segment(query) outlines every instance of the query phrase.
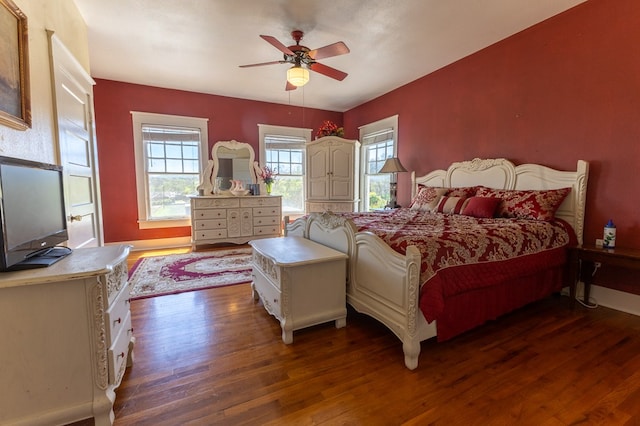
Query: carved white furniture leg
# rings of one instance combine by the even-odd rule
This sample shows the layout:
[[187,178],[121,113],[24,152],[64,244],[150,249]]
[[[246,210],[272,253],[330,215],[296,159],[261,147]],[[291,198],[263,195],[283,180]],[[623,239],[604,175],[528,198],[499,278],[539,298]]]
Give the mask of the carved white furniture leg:
[[286,237],[254,240],[249,243],[253,249],[252,263],[253,267],[252,293],[254,300],[261,300],[266,310],[280,321],[283,342],[289,344],[293,342],[293,331],[314,325],[334,320],[337,329],[346,326],[346,263],[348,255],[301,237]]

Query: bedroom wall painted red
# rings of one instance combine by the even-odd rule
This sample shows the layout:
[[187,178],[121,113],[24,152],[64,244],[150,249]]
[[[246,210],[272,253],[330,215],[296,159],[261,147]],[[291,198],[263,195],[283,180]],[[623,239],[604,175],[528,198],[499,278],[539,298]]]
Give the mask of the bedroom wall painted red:
[[[447,166],[450,162],[477,157],[506,157],[517,163],[534,162],[562,169],[573,169],[578,159],[590,161],[585,239],[589,243],[601,237],[603,224],[612,217],[618,225],[618,246],[640,248],[640,225],[635,198],[640,182],[637,172],[640,156],[640,119],[640,44],[631,42],[640,39],[640,3],[635,0],[591,0],[433,73],[344,113],[305,110],[305,121],[315,130],[325,118],[344,123],[347,138],[357,138],[359,126],[399,113],[399,155],[406,168],[420,173]],[[130,110],[210,117],[210,141],[237,139],[258,145],[256,123],[298,126],[301,120],[300,108],[120,83],[98,79],[95,94],[99,154],[106,242],[190,235],[188,230],[137,230]],[[410,202],[409,173],[399,175],[399,202],[406,205]],[[630,275],[613,270],[610,281],[604,269],[602,278],[614,285]]]
[[208,118],[209,148],[218,140],[235,140],[250,143],[259,156],[258,124],[264,124],[318,129],[324,120],[331,120],[338,125],[342,125],[342,113],[226,97],[174,90],[97,79],[94,91],[97,139],[102,201],[105,243],[189,236],[189,227],[138,230],[132,120],[130,111],[137,111]]
[[[640,248],[640,220],[637,196],[640,185],[640,118],[640,44],[632,41],[640,40],[640,3],[636,0],[590,0],[578,6],[422,78],[345,113],[344,122],[349,137],[357,137],[357,127],[394,114],[399,114],[399,155],[404,166],[421,174],[433,169],[446,167],[450,162],[478,157],[505,157],[517,163],[532,162],[566,170],[574,169],[579,158],[590,162],[586,216],[585,242],[592,243],[603,235],[603,225],[612,217],[618,226],[617,246]],[[410,200],[410,173],[399,175],[399,202],[406,206]]]

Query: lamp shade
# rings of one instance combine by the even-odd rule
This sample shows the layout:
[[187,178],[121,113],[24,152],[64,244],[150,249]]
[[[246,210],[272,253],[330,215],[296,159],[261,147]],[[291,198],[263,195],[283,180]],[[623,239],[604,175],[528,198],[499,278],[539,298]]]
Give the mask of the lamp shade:
[[383,166],[379,171],[379,173],[388,173],[407,172],[407,171],[400,162],[400,161],[397,157],[393,157],[387,159]]
[[287,70],[287,81],[296,87],[300,87],[305,85],[309,80],[309,70],[297,65]]

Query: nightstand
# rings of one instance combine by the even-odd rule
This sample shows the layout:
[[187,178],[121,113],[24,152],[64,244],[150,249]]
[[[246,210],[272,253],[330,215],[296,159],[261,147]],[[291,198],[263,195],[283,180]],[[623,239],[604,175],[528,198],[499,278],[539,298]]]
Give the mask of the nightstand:
[[584,296],[583,300],[585,304],[589,304],[590,290],[596,263],[633,269],[640,269],[640,250],[634,249],[616,248],[612,249],[602,248],[594,246],[577,246],[570,249],[570,269],[571,273],[570,290],[570,295],[573,304],[575,302],[576,286],[577,281],[581,279],[584,284]]
[[280,321],[283,342],[289,344],[293,342],[293,331],[329,321],[335,321],[335,327],[340,328],[346,326],[346,265],[347,255],[333,249],[300,237],[282,237],[254,240],[249,243],[253,248],[252,261],[253,272],[252,293],[254,300],[261,300],[265,309]]

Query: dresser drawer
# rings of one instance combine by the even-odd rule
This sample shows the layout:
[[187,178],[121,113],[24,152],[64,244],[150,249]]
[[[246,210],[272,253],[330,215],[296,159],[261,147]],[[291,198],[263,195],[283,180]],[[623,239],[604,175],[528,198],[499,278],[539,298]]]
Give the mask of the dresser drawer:
[[111,344],[124,326],[124,321],[130,310],[130,288],[127,284],[120,292],[114,301],[107,310],[105,316],[107,336],[107,342]]
[[220,228],[222,229],[200,230],[195,230],[193,237],[194,241],[203,240],[213,239],[226,238],[227,236],[227,228]]
[[225,219],[227,216],[227,209],[203,209],[199,210],[194,210],[194,217],[196,220],[205,219]]
[[240,202],[238,198],[214,197],[205,197],[201,198],[199,197],[197,198],[192,198],[193,206],[194,209],[200,209],[223,208],[235,208],[240,206]]
[[280,216],[260,216],[256,217],[254,214],[253,221],[253,225],[256,226],[279,226],[281,220]]
[[242,197],[241,203],[242,207],[268,207],[266,206],[275,207],[280,207],[281,203],[281,196],[275,196],[273,197],[269,196],[263,197]]
[[266,310],[272,315],[281,320],[283,319],[281,299],[281,293],[263,273],[260,269],[254,268],[253,272],[254,276],[254,288],[259,295]]
[[203,230],[214,229],[227,228],[227,219],[207,219],[205,220],[196,220],[194,225],[196,230]]
[[280,207],[278,206],[264,206],[266,207],[253,208],[253,215],[256,216],[280,216]]
[[254,235],[257,236],[263,236],[267,235],[274,236],[279,236],[280,234],[280,225],[278,224],[279,225],[263,226],[254,226]]
[[129,351],[129,346],[133,332],[130,312],[128,312],[122,323],[122,327],[108,351],[109,379],[109,383],[118,385],[120,382],[124,373]]

